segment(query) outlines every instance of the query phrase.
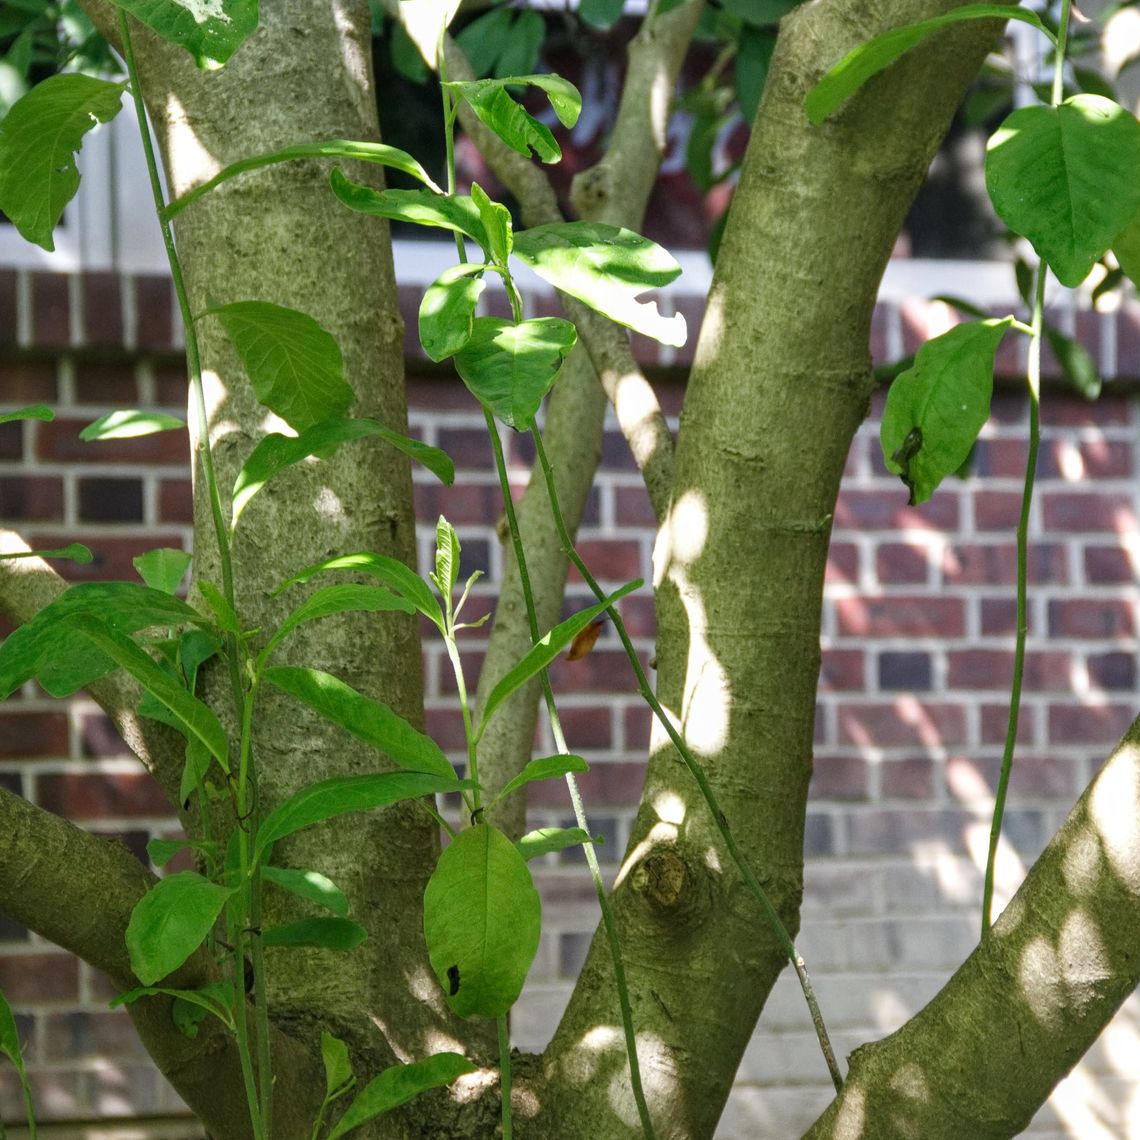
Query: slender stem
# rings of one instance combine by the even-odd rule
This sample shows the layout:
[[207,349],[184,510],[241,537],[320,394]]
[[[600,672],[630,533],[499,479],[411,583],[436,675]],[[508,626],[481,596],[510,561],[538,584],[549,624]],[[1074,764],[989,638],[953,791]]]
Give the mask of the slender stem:
[[[705,772],[656,698],[616,606],[607,609],[638,681],[639,691],[670,738],[701,791],[715,826],[746,883],[759,904],[767,922],[794,969],[805,997],[821,1049],[837,1092],[841,1089],[843,1081],[807,969],[778,913],[760,884],[734,837]],[[538,431],[532,430],[537,456],[545,477],[553,517],[564,551],[600,602],[607,596],[577,552],[566,528],[557,501],[553,473]]]
[[[1027,633],[1028,532],[1040,436],[1040,395],[1041,359],[1045,296],[1048,265],[1042,260],[1038,266],[1029,332],[1030,336],[1027,367],[1027,384],[1030,402],[1028,447],[1022,499],[1016,536],[1017,558],[1015,650],[1007,727],[1001,768],[996,790],[983,887],[981,935],[984,942],[991,930],[996,859],[1016,745],[1024,670]],[[1063,98],[1063,82],[1071,4],[1070,0],[1063,0],[1055,52],[1051,96],[1051,105],[1058,106]]]
[[470,704],[457,645],[452,632],[449,628],[444,638],[456,681],[458,698],[460,703],[467,746],[468,768],[468,776],[475,784],[472,795],[471,811],[477,810],[480,805],[480,791],[478,783],[478,770],[477,747],[475,740],[470,712]]
[[497,1018],[500,1059],[500,1088],[501,1102],[502,1140],[511,1140],[512,1134],[511,1099],[511,1065],[509,1031],[507,1015],[503,1014]]
[[[583,848],[601,911],[604,929],[611,954],[630,1071],[631,1084],[645,1140],[653,1140],[655,1135],[641,1079],[632,1009],[616,923],[592,843],[584,843]],[[521,534],[513,503],[501,441],[493,417],[485,410],[487,429],[491,439],[524,599],[532,642],[537,642],[540,634]],[[546,706],[557,750],[563,754],[569,753],[547,671],[542,669],[540,676]],[[588,833],[588,822],[579,788],[572,773],[567,773],[566,778],[577,826]],[[556,520],[561,521],[552,483],[547,485]]]

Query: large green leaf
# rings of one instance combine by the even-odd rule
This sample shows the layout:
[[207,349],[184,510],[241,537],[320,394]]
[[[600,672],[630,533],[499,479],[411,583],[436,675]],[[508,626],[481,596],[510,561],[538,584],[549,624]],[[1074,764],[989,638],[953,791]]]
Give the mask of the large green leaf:
[[507,836],[491,825],[481,824],[461,832],[442,853],[424,894],[424,930],[431,964],[453,1010],[461,1016],[495,1018],[507,1012],[518,997],[537,950],[541,923],[541,904],[525,860]]
[[588,764],[582,757],[570,754],[557,754],[531,760],[518,775],[506,784],[495,798],[496,802],[530,782],[562,776],[572,772],[583,772],[588,770]]
[[636,298],[646,290],[667,285],[681,273],[680,266],[665,249],[628,229],[592,222],[568,222],[540,226],[515,234],[513,254],[544,280],[619,323],[668,345],[681,346],[687,335],[685,318],[679,313],[667,318],[660,316],[656,302],[642,302]]
[[435,280],[426,290],[419,309],[419,336],[425,352],[431,360],[438,362],[459,351],[471,336],[476,305],[485,285],[483,278],[485,265],[465,263],[448,269]]
[[327,420],[316,424],[294,437],[271,433],[263,438],[252,451],[240,470],[233,489],[231,526],[236,525],[240,515],[253,497],[279,472],[315,454],[327,459],[343,443],[368,438],[380,438],[421,463],[449,486],[454,480],[454,465],[445,452],[390,430],[376,421],[365,418]]
[[239,354],[259,402],[280,416],[298,433],[323,421],[343,416],[353,401],[353,390],[344,377],[343,359],[337,341],[314,318],[295,310],[261,301],[241,301],[205,310],[218,317]]
[[602,838],[591,837],[584,829],[576,828],[542,828],[526,833],[516,843],[516,847],[523,856],[528,861],[548,853],[557,852],[569,847],[591,842],[600,843]]
[[416,609],[435,624],[442,632],[444,627],[443,616],[438,602],[425,582],[412,570],[397,560],[384,555],[368,552],[360,552],[339,556],[310,566],[285,582],[274,592],[279,593],[291,585],[307,582],[318,573],[340,570],[366,574],[377,579],[413,603]]
[[413,771],[431,773],[443,779],[455,779],[454,769],[434,740],[419,731],[383,703],[364,696],[331,674],[311,668],[279,665],[265,670],[265,679],[314,709],[355,736],[388,755],[395,763]]
[[500,679],[491,691],[481,712],[476,739],[481,737],[492,715],[502,702],[534,675],[550,664],[578,633],[593,621],[597,616],[622,597],[644,584],[638,579],[620,588],[602,602],[569,618],[552,629],[524,655],[522,659]]
[[[450,83],[446,85],[469,103],[476,116],[503,142],[514,151],[528,158],[534,153],[545,163],[555,163],[561,159],[561,150],[549,128],[533,116],[507,92],[504,82],[517,83],[527,82],[537,77],[512,77],[506,80],[490,79]],[[555,109],[560,118],[569,110],[565,100],[559,99],[563,110]]]
[[134,907],[126,932],[126,941],[132,969],[144,986],[153,985],[178,968],[203,943],[234,890],[211,882],[193,871],[184,871],[162,879],[145,894]]
[[533,86],[543,90],[560,122],[565,128],[572,128],[576,123],[582,110],[582,98],[577,88],[567,80],[556,74],[539,74],[508,75],[461,82],[451,82],[446,85],[468,101],[478,114],[480,105],[487,101],[493,92],[512,86]]
[[1122,271],[1136,286],[1140,289],[1140,211],[1137,211],[1127,225],[1118,233],[1113,242],[1112,249]]
[[805,109],[810,122],[818,126],[869,79],[919,43],[927,36],[951,24],[974,19],[1020,20],[1036,28],[1055,43],[1055,37],[1035,13],[1023,8],[999,4],[976,4],[962,7],[937,17],[892,29],[853,49],[829,70],[823,78],[808,94],[805,100]]
[[463,1075],[476,1071],[476,1067],[459,1054],[444,1052],[411,1064],[391,1066],[365,1086],[349,1106],[345,1113],[328,1134],[327,1140],[336,1140],[370,1120],[412,1099],[422,1092],[450,1084]]
[[1026,107],[1012,113],[989,141],[986,162],[986,183],[997,214],[1016,232],[1026,237],[1064,285],[1076,287],[1140,210],[1140,124],[1131,113],[1101,96],[1077,95],[1057,107]]
[[961,468],[989,414],[992,391],[994,354],[1013,317],[964,323],[921,346],[912,367],[892,381],[879,434],[887,469],[899,475],[910,490],[912,505],[928,501],[941,479]]
[[192,560],[192,555],[179,549],[171,548],[158,548],[139,555],[131,561],[147,587],[171,595],[175,594]]
[[175,417],[159,413],[150,413],[137,410],[121,410],[106,414],[82,429],[78,437],[85,442],[122,438],[132,438],[186,427],[185,422]]
[[65,619],[116,663],[127,671],[170,712],[184,734],[201,742],[228,772],[228,745],[224,730],[212,710],[186,690],[130,638],[118,632],[99,619],[87,614],[78,614]]
[[482,317],[474,319],[470,339],[455,356],[455,367],[468,388],[493,415],[516,430],[529,430],[545,395],[556,379],[568,354],[576,342],[576,330],[570,322],[557,318],[533,318],[517,324],[499,318]]
[[351,950],[365,940],[366,932],[360,924],[343,917],[310,917],[266,929],[263,934],[264,946],[289,947],[305,946],[343,952]]
[[478,208],[469,196],[439,194],[426,189],[396,190],[378,190],[351,182],[337,167],[330,172],[330,184],[335,195],[343,204],[358,212],[435,228],[441,228],[469,236],[486,251],[488,242]]
[[93,614],[121,633],[132,634],[148,627],[204,623],[202,615],[182,601],[167,594],[130,582],[97,582],[72,586],[0,644],[0,700],[34,676],[52,696],[67,696],[111,671],[116,663],[66,620],[75,614]]
[[263,865],[261,869],[262,879],[308,901],[316,903],[339,917],[347,917],[350,908],[346,895],[328,877],[316,871]]
[[112,0],[116,5],[124,9],[167,41],[185,49],[194,57],[199,67],[210,68],[223,65],[257,28],[259,19],[258,0]]
[[411,614],[415,612],[414,606],[405,598],[381,587],[349,583],[339,583],[319,589],[287,616],[259,656],[259,660],[266,660],[286,636],[304,622],[348,612],[375,612],[396,611]]
[[255,858],[259,858],[278,840],[317,823],[346,813],[371,810],[414,798],[467,789],[473,786],[469,780],[459,781],[452,771],[448,777],[436,773],[413,771],[334,777],[305,787],[274,809],[262,822],[255,836]]
[[119,110],[125,85],[76,74],[61,74],[45,79],[16,102],[0,123],[0,207],[25,239],[51,252],[54,248],[52,232],[81,182],[75,159],[85,134],[100,122],[109,122]]

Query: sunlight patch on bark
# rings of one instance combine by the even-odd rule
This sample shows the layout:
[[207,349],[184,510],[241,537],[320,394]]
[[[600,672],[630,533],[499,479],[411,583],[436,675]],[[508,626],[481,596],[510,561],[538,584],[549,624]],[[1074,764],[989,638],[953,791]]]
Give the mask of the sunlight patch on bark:
[[1100,930],[1092,914],[1083,908],[1076,908],[1068,914],[1062,927],[1059,942],[1059,962],[1066,988],[1069,1008],[1083,1015],[1087,1008],[1098,996],[1104,982],[1110,980],[1114,974]]
[[[1025,878],[1026,866],[1008,839],[1003,834],[999,839],[996,856],[994,874],[994,898],[999,914],[1007,906]],[[966,844],[972,860],[980,873],[984,873],[988,859],[988,851],[991,823],[988,817],[971,823],[966,830]]]
[[1062,873],[1068,890],[1075,896],[1088,897],[1095,891],[1101,865],[1101,848],[1097,837],[1091,828],[1085,827],[1075,834],[1066,849],[1062,863]]
[[167,177],[173,181],[169,188],[171,197],[178,197],[217,174],[222,168],[222,163],[205,148],[179,99],[172,93],[167,96],[166,113],[169,133],[168,154],[177,156],[177,161],[172,164],[176,169],[167,172]]
[[615,889],[622,883],[627,875],[633,870],[657,847],[663,845],[674,845],[678,836],[678,825],[672,822],[660,821],[652,826],[646,836],[630,852],[619,870],[614,883]]
[[1089,815],[1100,836],[1107,857],[1114,873],[1130,892],[1140,895],[1140,749],[1133,745],[1123,745],[1099,777],[1089,800]]
[[834,1134],[836,1140],[857,1140],[864,1136],[865,1112],[865,1094],[860,1087],[848,1083],[842,1093],[842,1103],[835,1119]]
[[1056,954],[1045,938],[1039,936],[1031,941],[1023,951],[1020,970],[1020,983],[1028,1005],[1035,1018],[1047,1029],[1056,1030],[1062,1026],[1061,1011],[1064,1006]]
[[329,487],[322,487],[313,501],[313,509],[320,518],[330,523],[347,523],[347,516],[343,504],[339,497]]
[[890,1087],[911,1100],[926,1102],[930,1101],[930,1088],[925,1074],[921,1066],[914,1062],[907,1062],[890,1079]]

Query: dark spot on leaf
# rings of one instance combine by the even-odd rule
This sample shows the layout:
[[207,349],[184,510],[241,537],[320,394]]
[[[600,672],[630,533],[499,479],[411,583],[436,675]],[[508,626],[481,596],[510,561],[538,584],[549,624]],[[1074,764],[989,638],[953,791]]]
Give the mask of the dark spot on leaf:
[[458,994],[460,983],[460,973],[458,965],[454,964],[447,968],[447,975],[449,982],[449,996],[454,996]]

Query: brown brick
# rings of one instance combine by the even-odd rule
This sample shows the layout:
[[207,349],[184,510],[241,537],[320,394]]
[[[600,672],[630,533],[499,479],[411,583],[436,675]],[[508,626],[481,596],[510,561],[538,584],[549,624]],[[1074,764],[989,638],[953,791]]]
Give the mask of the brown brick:
[[159,517],[162,522],[171,523],[193,523],[193,493],[191,480],[187,478],[163,480],[159,481],[158,496]]
[[1129,583],[1135,579],[1135,570],[1127,551],[1117,546],[1087,546],[1084,551],[1083,561],[1085,577],[1092,584],[1106,584]]
[[1049,633],[1053,636],[1073,637],[1093,640],[1131,636],[1134,631],[1132,608],[1129,602],[1119,599],[1066,598],[1050,600],[1048,607]]
[[878,301],[873,311],[870,334],[870,349],[873,362],[875,366],[881,366],[890,362],[890,357],[888,345],[888,332],[895,307],[893,302]]
[[[654,719],[652,712],[648,707],[641,705],[636,705],[625,708],[623,715],[624,736],[627,751],[639,752],[648,749],[650,739],[652,723]],[[652,673],[650,679],[652,684]]]
[[630,447],[623,434],[617,430],[603,432],[602,448],[602,465],[607,472],[635,473],[637,469]]
[[0,269],[0,347],[16,346],[17,341],[17,272],[12,269]]
[[890,703],[843,703],[838,706],[840,738],[843,743],[874,747],[885,747],[909,745],[948,746],[963,743],[966,733],[965,711],[962,706],[929,702],[922,702],[904,697]]
[[1016,599],[1008,596],[1000,597],[984,597],[980,599],[981,632],[983,636],[995,636],[1015,633],[1017,625]]
[[1109,652],[1100,654],[1090,654],[1087,660],[1090,685],[1097,689],[1133,691],[1136,687],[1137,671],[1136,656],[1133,652]]
[[832,754],[826,753],[817,753],[814,758],[810,794],[814,800],[862,800],[867,798],[868,763],[860,757],[849,753]]
[[959,523],[959,506],[957,493],[941,487],[928,502],[916,507],[908,506],[906,489],[899,483],[898,490],[888,493],[871,491],[841,490],[834,514],[834,528],[860,531],[873,530],[897,531],[904,529],[942,530],[956,528]]
[[883,543],[878,546],[875,552],[875,568],[877,581],[883,585],[894,584],[925,584],[928,579],[929,568],[932,552],[925,546],[902,543]]
[[1133,533],[1137,528],[1137,521],[1130,495],[1102,491],[1090,492],[1046,492],[1043,496],[1043,519],[1047,529],[1082,533],[1100,531],[1115,533]]
[[855,691],[863,689],[865,685],[864,653],[860,650],[830,648],[823,651],[822,655],[819,685],[820,691]]
[[[1044,398],[1041,405],[1041,421],[1043,428],[1058,426],[1065,427],[1078,427],[1127,426],[1130,420],[1131,404],[1129,400],[1110,396],[1104,397],[1092,403],[1079,396]],[[1122,351],[1119,358],[1124,359]]]
[[466,524],[493,524],[502,512],[502,497],[497,485],[461,482],[448,487],[434,481],[414,484],[416,518],[426,521],[434,520],[443,514],[453,525],[460,526]]
[[[626,762],[614,763],[602,761],[591,764],[589,771],[575,775],[588,812],[603,806],[610,808],[634,806],[638,803],[645,777],[646,765],[642,762]],[[564,779],[538,781],[530,785],[529,805],[534,808],[569,808],[570,800]]]
[[147,350],[163,350],[172,348],[173,332],[173,306],[172,285],[168,277],[156,275],[136,276],[133,281],[137,319],[137,329],[136,338],[138,347]]
[[125,479],[102,477],[92,477],[78,479],[78,497],[79,519],[84,522],[142,522],[144,515],[144,495],[142,479]]
[[448,752],[458,752],[466,749],[466,740],[461,711],[457,706],[446,708],[430,708],[425,711],[426,731],[441,748]]
[[23,454],[23,424],[19,421],[10,421],[0,425],[0,459],[11,460],[19,460]]
[[170,359],[160,358],[153,362],[153,375],[156,401],[160,406],[172,409],[177,414],[183,414],[187,411],[189,396],[189,385],[186,362],[179,356]]
[[637,690],[636,677],[624,652],[619,648],[614,650],[596,649],[586,656],[573,662],[568,662],[560,656],[550,667],[551,681],[556,691],[629,693]]
[[438,444],[452,459],[458,471],[475,471],[494,472],[494,456],[485,430],[474,428],[448,428],[440,428],[438,435]]
[[1083,441],[1080,445],[1080,453],[1086,476],[1098,478],[1131,478],[1134,473],[1132,458],[1132,441],[1102,439]]
[[[576,543],[579,555],[594,577],[600,581],[624,583],[643,576],[640,543],[625,538],[615,539],[590,539]],[[575,567],[571,567],[569,581],[574,582],[582,581],[581,576]]]
[[110,407],[124,405],[129,408],[137,404],[139,397],[134,367],[128,362],[107,362],[78,360],[76,364],[75,381],[76,403]]
[[14,711],[17,706],[6,705],[0,719],[0,759],[28,759],[42,757],[66,757],[69,753],[68,717],[61,705],[60,711],[46,711],[34,712]]
[[[1003,703],[983,704],[979,707],[981,739],[984,744],[1004,744],[1007,732],[1009,708],[1008,697]],[[1021,744],[1030,744],[1034,738],[1037,721],[1037,709],[1023,704],[1019,710],[1017,740]]]
[[57,773],[39,776],[36,781],[36,799],[40,806],[72,820],[96,820],[121,817],[168,816],[172,809],[155,781],[148,775],[126,773],[91,775],[76,773]]
[[1073,704],[1052,704],[1048,711],[1048,732],[1050,742],[1057,745],[1068,744],[1078,744],[1092,746],[1115,744],[1129,727],[1136,714],[1132,705],[1109,705],[1085,706]]
[[1028,427],[1028,402],[1023,387],[1015,393],[999,390],[995,392],[991,400],[991,423],[1008,427]]
[[47,1014],[43,1017],[45,1054],[54,1060],[73,1059],[84,1057],[128,1058],[145,1056],[145,1050],[125,1008],[114,1011],[100,1011],[72,1010]]
[[[950,651],[947,656],[948,664],[947,684],[952,689],[993,690],[1006,690],[1011,686],[1014,660],[1013,650],[965,649]],[[1063,651],[1030,651],[1026,655],[1023,685],[1027,691],[1071,691],[1073,684],[1071,656]]]
[[123,340],[122,303],[119,273],[88,271],[81,276],[80,280],[83,302],[84,343],[100,346],[122,346]]
[[78,1001],[78,961],[73,956],[53,953],[0,955],[0,990],[13,1005],[50,1003],[59,1004]]
[[57,363],[53,360],[15,359],[3,361],[1,378],[0,385],[5,406],[38,403],[54,404],[58,400]]
[[974,496],[975,524],[979,530],[1002,530],[1013,534],[1018,526],[1022,497],[1020,492],[988,491],[979,490]]
[[182,543],[182,536],[176,533],[148,531],[129,537],[107,537],[99,534],[52,531],[35,531],[28,538],[37,548],[50,549],[66,546],[70,542],[83,542],[92,550],[93,560],[89,565],[62,561],[55,563],[57,570],[70,581],[137,580],[137,573],[133,565],[133,559],[144,552],[160,547],[179,548]]
[[928,799],[933,796],[935,783],[935,763],[928,758],[910,758],[899,760],[884,760],[880,766],[880,789],[883,797],[889,799]]
[[[993,543],[956,543],[946,547],[942,561],[942,575],[945,582],[957,585],[1014,585],[1017,579],[1017,550],[1012,534],[1008,541]],[[1028,547],[1027,579],[1032,584],[1061,584],[1069,581],[1066,551],[1061,543],[1036,543]]]
[[838,541],[834,541],[829,545],[825,575],[825,584],[845,583],[854,584],[858,582],[859,568],[859,551],[856,544]]
[[0,476],[0,518],[9,521],[63,521],[63,483],[61,478],[43,476]]
[[58,419],[54,422],[38,424],[38,457],[44,460],[78,463],[127,464],[185,464],[187,460],[187,433],[181,430],[160,432],[137,437],[86,442],[79,438],[79,434],[89,421],[73,419]]
[[615,520],[618,525],[624,527],[641,527],[656,528],[657,522],[646,491],[643,486],[616,486],[613,491]]
[[469,412],[475,420],[481,421],[481,414],[474,398],[461,383],[454,382],[454,373],[433,375],[416,368],[408,377],[406,385],[409,407],[412,411],[450,412],[461,411]]
[[132,755],[109,717],[102,713],[92,713],[81,716],[79,728],[81,754],[86,758],[100,758],[123,757]]
[[36,347],[65,347],[71,344],[69,288],[69,277],[63,274],[43,272],[34,272],[30,274],[33,321],[33,342]]
[[586,750],[609,750],[613,747],[612,719],[609,704],[601,703],[596,708],[560,708],[560,720],[571,751]]
[[857,637],[932,636],[951,637],[964,635],[965,626],[964,601],[960,598],[946,597],[893,596],[888,598],[868,598],[852,597],[835,599],[840,635]]

